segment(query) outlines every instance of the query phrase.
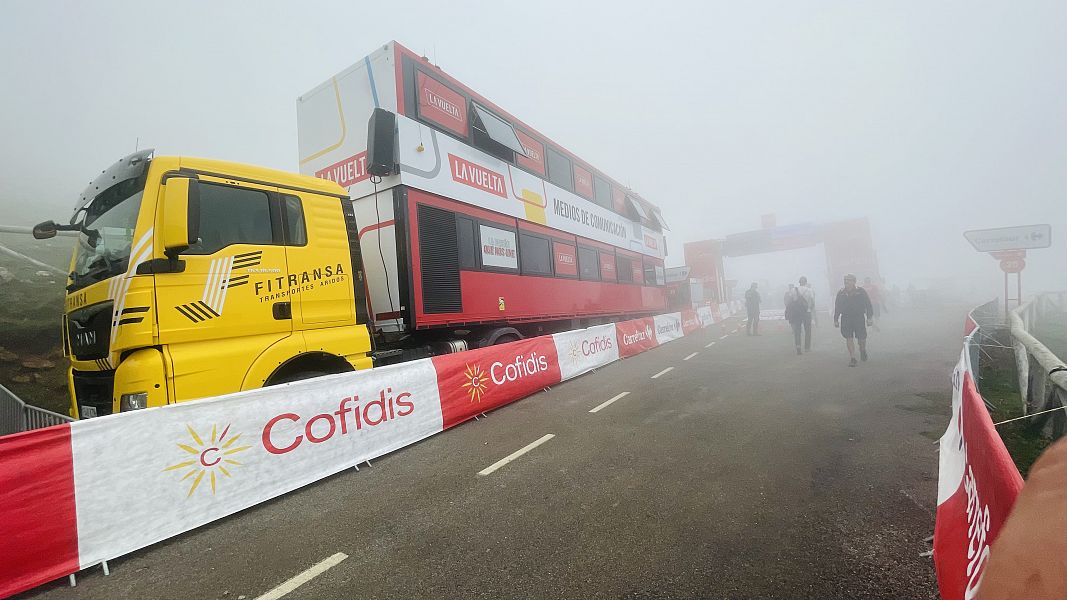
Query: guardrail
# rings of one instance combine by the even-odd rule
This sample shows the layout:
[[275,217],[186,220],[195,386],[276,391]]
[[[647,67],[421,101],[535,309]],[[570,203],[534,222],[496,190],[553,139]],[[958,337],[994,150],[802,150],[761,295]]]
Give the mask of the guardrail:
[[1016,358],[1020,394],[1023,399],[1026,413],[1046,413],[1034,421],[1034,427],[1045,427],[1052,418],[1051,434],[1053,438],[1063,437],[1067,416],[1060,408],[1067,406],[1067,364],[1033,335],[1035,329],[1053,313],[1067,313],[1067,292],[1041,294],[1010,312],[1009,318],[1012,341]]
[[0,435],[5,435],[38,429],[74,420],[70,417],[27,404],[4,386],[0,384]]

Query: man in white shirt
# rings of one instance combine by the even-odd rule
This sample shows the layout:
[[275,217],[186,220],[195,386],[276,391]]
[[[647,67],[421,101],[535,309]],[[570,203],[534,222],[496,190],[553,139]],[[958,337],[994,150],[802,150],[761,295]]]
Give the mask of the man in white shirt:
[[812,324],[816,314],[814,293],[805,276],[801,276],[799,280],[798,293],[807,305],[807,315],[802,324],[804,332],[805,351],[811,351],[812,328]]

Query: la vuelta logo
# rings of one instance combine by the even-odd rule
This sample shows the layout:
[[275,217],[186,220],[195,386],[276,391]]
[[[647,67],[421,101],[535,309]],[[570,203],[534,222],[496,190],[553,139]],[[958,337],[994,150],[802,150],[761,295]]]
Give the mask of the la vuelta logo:
[[201,435],[190,425],[186,426],[191,443],[176,443],[177,447],[188,455],[182,461],[166,467],[163,471],[183,471],[182,482],[191,479],[186,498],[190,497],[200,486],[203,480],[207,477],[212,495],[215,494],[217,482],[220,476],[228,478],[232,477],[231,470],[242,465],[234,456],[252,447],[247,445],[238,445],[241,434],[230,435],[230,425],[226,425],[219,435],[217,424],[212,426],[210,438]]

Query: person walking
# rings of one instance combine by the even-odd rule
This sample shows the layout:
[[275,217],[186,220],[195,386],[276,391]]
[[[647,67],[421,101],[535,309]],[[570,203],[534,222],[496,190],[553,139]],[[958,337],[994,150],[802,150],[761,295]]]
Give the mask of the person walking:
[[757,289],[757,283],[753,282],[745,294],[745,302],[748,318],[746,331],[748,336],[758,335],[758,325],[759,321],[761,297]]
[[838,292],[835,300],[834,325],[840,328],[841,334],[845,338],[850,357],[849,367],[857,366],[855,355],[855,342],[858,342],[861,361],[868,361],[866,325],[872,325],[873,307],[869,297],[864,289],[856,286],[856,275],[847,273],[844,277],[844,287]]
[[805,320],[802,323],[804,330],[804,345],[805,351],[811,351],[812,329],[813,323],[817,322],[814,293],[805,276],[800,276],[799,281],[798,292],[807,305],[807,311]]
[[801,335],[802,329],[807,322],[807,340],[809,350],[810,348],[810,326],[811,318],[807,303],[797,288],[791,288],[786,297],[785,319],[790,323],[794,336],[796,354],[801,356]]

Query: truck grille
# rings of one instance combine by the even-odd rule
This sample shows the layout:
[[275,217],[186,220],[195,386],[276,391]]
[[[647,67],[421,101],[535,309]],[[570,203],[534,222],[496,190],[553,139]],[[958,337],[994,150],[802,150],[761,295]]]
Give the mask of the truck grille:
[[90,406],[95,408],[98,416],[112,414],[113,402],[114,371],[90,372],[73,371],[73,381],[76,400],[79,407],[79,413],[83,412],[80,406]]
[[112,301],[107,301],[73,311],[68,316],[67,331],[72,354],[78,360],[96,360],[108,357],[113,305]]

